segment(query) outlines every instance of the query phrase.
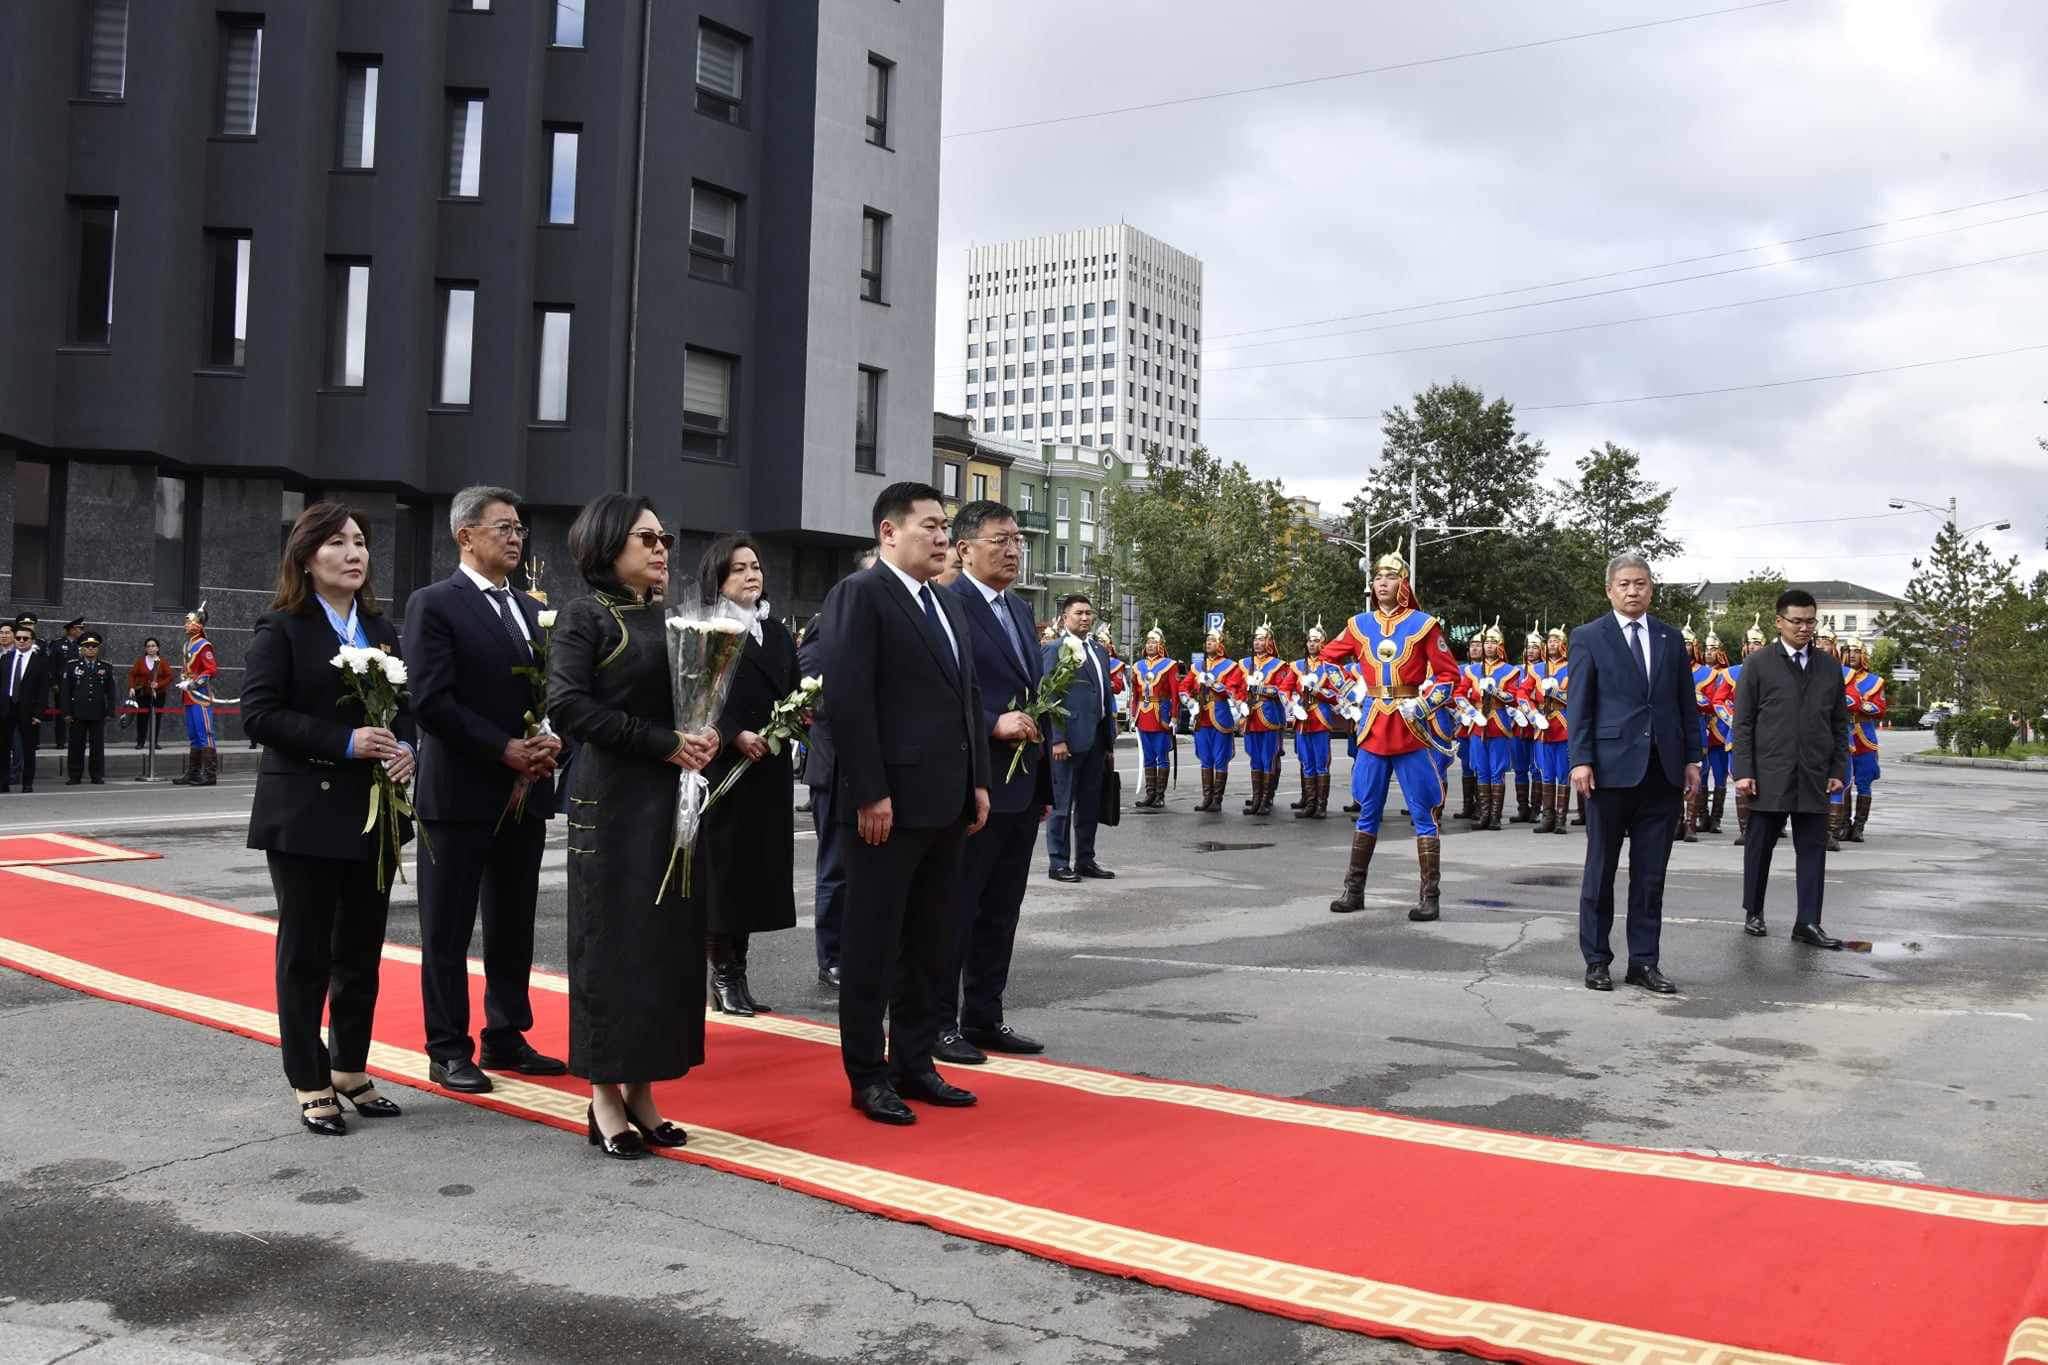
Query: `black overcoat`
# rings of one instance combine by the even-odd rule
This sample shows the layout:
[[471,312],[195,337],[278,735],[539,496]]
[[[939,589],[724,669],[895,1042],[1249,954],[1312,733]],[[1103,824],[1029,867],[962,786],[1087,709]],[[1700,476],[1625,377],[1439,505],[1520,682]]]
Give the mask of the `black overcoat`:
[[1818,814],[1827,813],[1829,778],[1847,780],[1849,723],[1840,664],[1824,652],[1809,647],[1807,668],[1801,671],[1777,641],[1773,641],[1742,662],[1735,700],[1733,770],[1736,781],[1752,777],[1758,786],[1752,807],[1763,811]]
[[747,640],[734,669],[727,700],[715,724],[727,747],[704,774],[714,790],[737,764],[748,770],[705,816],[698,863],[708,933],[745,934],[793,928],[796,917],[792,878],[794,847],[792,749],[750,764],[732,742],[743,731],[760,732],[768,722],[773,705],[798,687],[797,649],[787,628],[773,619],[762,621],[763,641]]
[[568,779],[567,953],[570,1015],[570,1071],[596,1083],[628,1083],[675,1078],[704,1061],[704,956],[702,898],[680,894],[680,873],[662,892],[672,844],[679,769],[666,760],[677,744],[661,608],[608,591],[579,598],[560,610],[550,645],[549,715],[557,732],[578,746]]

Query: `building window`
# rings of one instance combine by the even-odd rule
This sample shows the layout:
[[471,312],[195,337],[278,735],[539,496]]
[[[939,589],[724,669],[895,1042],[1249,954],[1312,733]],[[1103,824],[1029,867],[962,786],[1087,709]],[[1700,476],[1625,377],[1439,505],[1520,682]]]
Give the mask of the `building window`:
[[188,607],[197,597],[197,500],[187,478],[159,475],[155,480],[152,536],[154,605],[162,610]]
[[942,482],[941,491],[945,497],[958,499],[960,489],[960,466],[949,462],[942,462],[941,467]]
[[339,135],[336,165],[343,170],[369,170],[374,168],[380,62],[377,58],[343,57],[342,62],[341,100],[338,122]]
[[873,209],[863,209],[863,220],[861,279],[861,298],[878,303],[884,301],[883,282],[888,216]]
[[1080,519],[1084,527],[1091,525],[1094,519],[1094,500],[1092,490],[1082,490],[1080,494]]
[[686,348],[683,384],[683,449],[686,454],[719,461],[731,458],[728,446],[731,436],[731,404],[734,363],[730,357],[692,347]]
[[55,600],[54,589],[61,577],[56,529],[62,525],[60,510],[63,465],[17,457],[15,464],[15,484],[12,598],[18,601],[49,602]]
[[1007,431],[1013,431],[1016,427],[1016,418],[1012,416],[1004,416],[1002,419],[1002,430]]
[[974,393],[968,393],[965,397],[965,405],[969,410],[978,407],[978,396]]
[[209,232],[207,236],[209,277],[206,364],[212,368],[239,369],[245,366],[251,241],[247,232]]
[[984,418],[982,424],[982,430],[985,432],[994,432],[996,425],[996,419],[992,418]]
[[330,258],[328,264],[328,353],[326,370],[328,386],[339,389],[359,389],[365,386],[367,335],[367,312],[371,265],[367,261]]
[[412,592],[425,583],[430,576],[434,520],[427,505],[411,501],[398,501],[395,507],[393,544],[393,571],[389,604],[394,612],[402,614]]
[[263,24],[261,16],[221,15],[219,19],[220,84],[217,129],[220,135],[232,137],[253,137],[257,130]]
[[1032,429],[1034,425],[1034,416],[1030,413],[1024,413],[1021,418],[1021,425],[1023,429],[1028,430]]
[[972,359],[977,357],[980,349],[979,344],[970,342],[966,347],[966,357]]
[[966,371],[966,383],[972,385],[979,382],[979,369],[971,368]]
[[1030,511],[1035,510],[1035,501],[1034,486],[1028,482],[1020,486],[1019,495],[1019,510]]
[[1056,546],[1056,572],[1063,575],[1069,573],[1070,565],[1070,554],[1069,547],[1066,543],[1062,542]]
[[118,200],[72,200],[77,255],[70,341],[76,345],[109,346],[118,222]]
[[1845,614],[1842,618],[1842,629],[1845,634],[1853,634],[1857,631],[1859,617],[1855,614]]
[[[878,440],[884,371],[863,366],[858,369],[855,436],[855,467],[858,472],[878,472]],[[954,492],[957,496],[957,466],[948,466],[953,472],[955,483]]]
[[553,46],[567,48],[583,48],[584,42],[585,0],[555,0]]
[[869,144],[885,148],[889,146],[887,128],[894,63],[870,53],[868,59],[866,94],[866,139]]
[[973,499],[978,500],[987,500],[989,496],[988,475],[976,472],[972,477]]
[[546,222],[551,225],[574,225],[575,211],[579,130],[574,127],[552,127],[547,130],[550,153],[548,201]]
[[452,9],[456,12],[469,12],[482,13],[489,12],[492,7],[491,0],[452,0]]
[[91,0],[82,56],[81,95],[87,98],[117,100],[124,97],[129,0]]
[[739,36],[700,20],[696,70],[696,107],[699,112],[737,125],[741,120],[744,69],[747,43]]
[[465,408],[470,406],[476,288],[473,284],[445,284],[440,287],[440,352],[437,388],[437,404],[444,407]]
[[483,142],[485,97],[479,92],[449,91],[446,104],[446,171],[443,194],[450,198],[475,198],[480,196],[481,156]]
[[562,307],[543,307],[536,310],[538,339],[537,349],[534,417],[538,423],[566,423],[569,415],[569,376],[572,311]]
[[1056,493],[1056,518],[1065,522],[1070,516],[1070,493],[1063,489]]

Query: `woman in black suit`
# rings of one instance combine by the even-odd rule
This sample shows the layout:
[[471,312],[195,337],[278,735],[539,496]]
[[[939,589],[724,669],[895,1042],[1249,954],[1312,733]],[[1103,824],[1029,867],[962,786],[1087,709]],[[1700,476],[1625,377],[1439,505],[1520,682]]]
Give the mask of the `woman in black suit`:
[[745,643],[716,727],[728,743],[705,776],[715,790],[737,764],[748,770],[706,815],[699,848],[713,1008],[744,1017],[770,1009],[753,996],[747,974],[750,935],[791,928],[796,923],[793,890],[794,820],[790,750],[772,755],[759,732],[768,722],[773,705],[794,690],[800,681],[796,647],[786,627],[766,613],[763,569],[756,544],[746,535],[730,534],[715,539],[699,563],[700,603],[708,607],[722,597],[756,618],[751,637]]
[[[365,1118],[398,1116],[399,1107],[376,1093],[366,1068],[390,890],[377,885],[375,835],[361,833],[377,762],[401,783],[414,771],[412,719],[403,702],[393,729],[365,725],[361,704],[345,696],[340,673],[331,663],[343,643],[398,652],[399,636],[381,612],[371,584],[369,546],[361,521],[348,507],[324,501],[303,510],[288,535],[272,607],[256,624],[246,659],[242,709],[246,734],[264,746],[247,845],[265,851],[278,906],[276,973],[280,1042],[286,1076],[296,1092],[302,1124],[317,1135],[343,1135],[342,1098]],[[319,1035],[323,1005],[330,1012],[332,1052]]]
[[570,1072],[592,1083],[586,1138],[612,1157],[641,1157],[649,1146],[682,1147],[687,1133],[661,1117],[652,1095],[653,1082],[680,1077],[704,1060],[702,900],[681,894],[680,877],[666,884],[680,769],[701,769],[721,747],[715,730],[687,736],[676,729],[661,600],[673,541],[646,498],[611,492],[585,506],[570,529],[567,543],[591,592],[562,608],[550,637],[548,712],[555,729],[577,747],[568,782],[567,961],[569,982]]

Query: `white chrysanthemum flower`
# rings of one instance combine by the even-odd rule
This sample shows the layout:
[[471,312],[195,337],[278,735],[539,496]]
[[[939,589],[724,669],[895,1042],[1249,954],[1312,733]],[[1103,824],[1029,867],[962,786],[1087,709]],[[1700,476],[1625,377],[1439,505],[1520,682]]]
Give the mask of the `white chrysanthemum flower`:
[[396,656],[380,654],[378,658],[385,677],[394,687],[403,687],[407,681],[407,670],[402,660]]
[[1086,648],[1082,641],[1076,636],[1068,635],[1063,642],[1062,647],[1064,654],[1078,662],[1084,661],[1086,656]]

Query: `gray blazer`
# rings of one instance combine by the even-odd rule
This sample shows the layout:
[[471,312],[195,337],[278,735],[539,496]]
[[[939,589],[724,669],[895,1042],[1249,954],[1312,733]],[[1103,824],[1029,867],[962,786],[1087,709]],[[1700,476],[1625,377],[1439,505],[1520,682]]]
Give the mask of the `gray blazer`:
[[1848,779],[1849,719],[1840,664],[1823,652],[1809,647],[1807,668],[1802,672],[1785,653],[1781,643],[1774,641],[1742,663],[1734,704],[1734,778],[1756,780],[1755,810],[1816,814],[1828,811],[1828,779]]

